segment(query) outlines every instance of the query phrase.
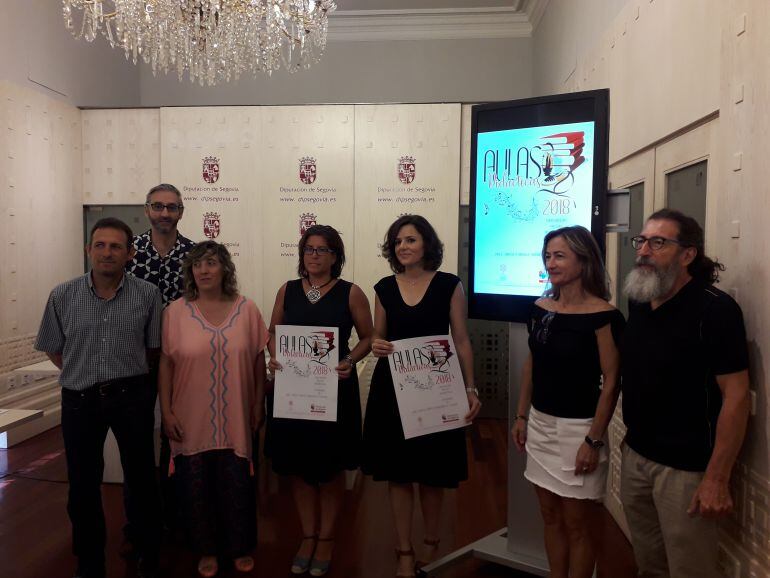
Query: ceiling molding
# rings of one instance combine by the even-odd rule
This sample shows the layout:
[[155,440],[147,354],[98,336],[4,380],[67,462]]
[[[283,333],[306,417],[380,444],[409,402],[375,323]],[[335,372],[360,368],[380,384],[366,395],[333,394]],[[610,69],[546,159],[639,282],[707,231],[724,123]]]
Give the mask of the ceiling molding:
[[361,10],[335,11],[328,19],[328,41],[367,41],[514,38],[531,37],[534,28],[529,15],[541,17],[544,6],[541,11],[538,6],[547,4],[548,0],[526,0],[513,7],[491,7],[448,9]]
[[549,4],[549,0],[525,0],[526,2],[524,9],[527,14],[533,32],[536,30]]

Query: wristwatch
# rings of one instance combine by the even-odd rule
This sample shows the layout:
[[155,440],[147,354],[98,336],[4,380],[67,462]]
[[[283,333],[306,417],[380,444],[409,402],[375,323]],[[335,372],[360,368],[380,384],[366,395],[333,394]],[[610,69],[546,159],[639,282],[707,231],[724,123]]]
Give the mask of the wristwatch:
[[478,398],[479,392],[478,388],[474,387],[467,387],[466,390],[467,393],[474,393]]
[[587,435],[585,437],[585,441],[590,447],[594,449],[598,449],[603,448],[605,444],[603,440],[599,439],[594,440]]

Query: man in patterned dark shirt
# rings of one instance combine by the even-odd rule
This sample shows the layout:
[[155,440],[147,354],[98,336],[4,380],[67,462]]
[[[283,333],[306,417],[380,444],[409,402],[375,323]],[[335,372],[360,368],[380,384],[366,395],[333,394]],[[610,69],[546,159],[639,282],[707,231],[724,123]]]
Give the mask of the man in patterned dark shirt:
[[[184,208],[181,193],[174,185],[164,183],[153,187],[147,194],[145,206],[145,213],[151,225],[151,229],[135,237],[133,241],[135,252],[134,258],[126,266],[128,272],[157,286],[160,290],[164,307],[182,296],[184,285],[182,274],[182,264],[188,253],[194,245],[192,241],[179,234],[177,226],[183,215]],[[159,462],[165,526],[170,529],[175,529],[176,512],[173,482],[168,476],[169,464],[171,457],[168,439],[161,430],[161,442]],[[132,555],[132,546],[136,541],[136,533],[130,524],[123,528],[126,540],[121,551],[125,555]],[[150,373],[154,384],[157,380],[157,358],[151,361]],[[127,491],[124,495],[126,511],[131,507],[131,495]]]
[[151,229],[134,238],[135,257],[127,265],[128,272],[155,285],[160,289],[164,306],[179,298],[183,292],[182,264],[189,251],[194,245],[192,241],[179,234],[177,226],[183,215],[184,208],[181,194],[177,188],[170,184],[159,184],[151,189],[146,197],[145,212],[151,225]]
[[123,269],[133,254],[131,229],[119,219],[107,218],[97,222],[91,231],[87,251],[92,271],[54,287],[46,306],[35,346],[46,354],[61,371],[62,401],[61,424],[66,456],[69,483],[68,512],[72,523],[73,551],[78,559],[78,578],[104,578],[106,533],[100,488],[104,469],[103,450],[108,430],[112,430],[117,439],[126,487],[132,497],[127,516],[136,533],[136,546],[139,557],[139,576],[156,576],[160,538],[159,502],[155,474],[153,429],[156,386],[150,381],[148,358],[158,353],[160,346],[162,305],[159,291],[154,285],[125,274]]

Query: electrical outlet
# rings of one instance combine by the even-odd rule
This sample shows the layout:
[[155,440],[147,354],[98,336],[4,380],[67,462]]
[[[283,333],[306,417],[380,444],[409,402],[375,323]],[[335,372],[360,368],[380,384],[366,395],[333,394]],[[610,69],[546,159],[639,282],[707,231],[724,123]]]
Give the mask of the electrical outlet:
[[27,385],[32,381],[32,377],[30,374],[24,373],[21,377],[21,385]]
[[7,378],[7,384],[9,389],[11,389],[15,387],[17,383],[16,375],[12,375]]

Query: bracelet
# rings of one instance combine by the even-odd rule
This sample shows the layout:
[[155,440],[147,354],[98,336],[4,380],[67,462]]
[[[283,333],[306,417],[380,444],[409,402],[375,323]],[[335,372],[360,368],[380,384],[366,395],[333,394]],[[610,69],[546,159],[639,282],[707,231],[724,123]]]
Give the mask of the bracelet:
[[528,422],[528,417],[524,415],[518,415],[518,414],[514,416],[514,421],[521,419],[525,421],[526,422]]
[[474,393],[477,397],[479,393],[478,388],[474,387],[467,387],[466,390],[467,393]]
[[346,362],[347,360],[351,367],[354,367],[356,363],[354,361],[351,355],[349,354],[344,357],[344,359]]

